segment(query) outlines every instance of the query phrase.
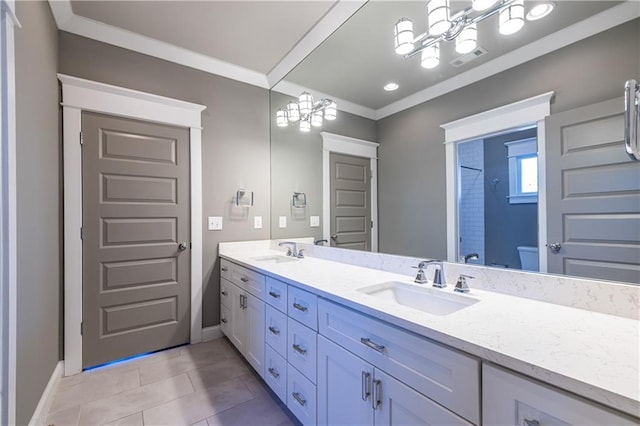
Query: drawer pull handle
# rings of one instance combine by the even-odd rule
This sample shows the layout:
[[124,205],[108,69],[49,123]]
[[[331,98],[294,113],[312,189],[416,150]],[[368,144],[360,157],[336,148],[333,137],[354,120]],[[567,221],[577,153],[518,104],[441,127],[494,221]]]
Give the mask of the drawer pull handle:
[[526,426],[539,426],[540,424],[536,419],[532,420],[524,419],[524,422]]
[[221,293],[223,296],[227,296],[228,294],[228,292],[226,291],[221,291]]
[[368,372],[362,371],[362,400],[365,401],[370,397],[371,393],[370,389],[371,383],[371,374]]
[[226,272],[228,271],[228,268],[226,267],[221,267],[221,271]]
[[307,307],[300,304],[294,302],[293,305],[294,308],[303,312],[307,312],[308,310],[308,308]]
[[303,355],[305,355],[307,352],[307,350],[302,347],[301,346],[297,344],[293,344],[292,346],[295,351]]
[[375,380],[374,379],[373,384],[374,390],[373,388],[374,394],[372,400],[372,407],[375,411],[377,408],[381,403],[382,394],[382,390],[381,381],[379,380]]
[[276,328],[272,326],[269,326],[268,328],[271,333],[275,335],[279,335],[280,333],[280,331]]
[[377,351],[378,352],[383,353],[385,349],[384,345],[377,344],[373,342],[368,338],[361,338],[360,340],[362,344],[363,344]]
[[275,298],[279,298],[281,297],[280,294],[276,293],[272,291],[269,291],[269,295]]
[[276,369],[270,367],[269,369],[268,367],[268,371],[274,378],[278,379],[280,375]]
[[305,406],[307,402],[298,392],[293,392],[292,395],[295,400],[302,406]]
[[225,318],[221,318],[221,322],[225,324],[227,323],[227,320]]
[[242,309],[246,309],[247,307],[246,301],[247,299],[245,295],[240,295],[240,299],[239,297],[240,302],[240,306]]
[[245,277],[241,277],[240,280],[244,283],[245,283],[249,282],[249,278]]

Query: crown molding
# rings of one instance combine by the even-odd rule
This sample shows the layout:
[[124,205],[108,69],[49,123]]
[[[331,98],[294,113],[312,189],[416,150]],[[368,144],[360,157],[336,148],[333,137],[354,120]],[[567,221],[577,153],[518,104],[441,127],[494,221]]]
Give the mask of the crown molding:
[[386,106],[376,110],[376,120],[381,119],[433,99],[534,59],[599,33],[640,17],[640,10],[637,0],[629,0],[619,5],[613,7],[515,50],[505,54],[467,71],[404,98]]

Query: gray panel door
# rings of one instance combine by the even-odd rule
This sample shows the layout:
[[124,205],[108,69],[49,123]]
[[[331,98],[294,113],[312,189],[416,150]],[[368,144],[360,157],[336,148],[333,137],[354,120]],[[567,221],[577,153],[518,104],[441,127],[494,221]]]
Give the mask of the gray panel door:
[[547,244],[560,243],[559,251],[547,248],[548,272],[611,280],[640,283],[640,162],[631,160],[625,152],[623,139],[624,133],[623,102],[620,98],[552,115],[546,120],[548,224]]
[[331,246],[369,251],[371,250],[371,234],[370,159],[346,155],[330,153],[330,224]]
[[190,331],[190,245],[189,133],[186,129],[90,113],[82,113],[83,153],[83,367],[93,366],[134,355],[187,343]]

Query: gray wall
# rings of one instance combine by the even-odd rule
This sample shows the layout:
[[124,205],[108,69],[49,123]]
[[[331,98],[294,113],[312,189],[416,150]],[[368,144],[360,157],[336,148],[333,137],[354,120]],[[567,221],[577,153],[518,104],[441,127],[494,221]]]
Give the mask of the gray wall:
[[[507,149],[504,144],[508,142],[527,138],[536,137],[537,128],[484,139],[484,193],[485,265],[495,264],[506,265],[510,268],[521,268],[517,246],[537,246],[537,231],[538,227],[537,214],[538,203],[511,204],[508,199],[509,191],[509,171]],[[492,185],[493,179],[498,179],[498,185]]]
[[637,45],[640,38],[640,20],[635,20],[476,83],[378,121],[379,161],[380,235],[380,251],[385,252],[436,258],[446,257],[445,167],[444,134],[440,124],[553,90],[557,94],[551,108],[554,113],[621,96],[624,83],[628,78],[637,78],[640,73],[640,50]]
[[[203,171],[203,210],[202,215],[203,237],[203,277],[204,283],[203,326],[211,326],[219,323],[219,269],[217,265],[217,247],[219,242],[229,241],[269,239],[270,168],[269,157],[269,96],[267,90],[228,79],[67,33],[61,32],[59,39],[59,60],[61,73],[196,103],[208,106],[203,115],[202,161]],[[241,188],[253,190],[255,195],[255,205],[249,209],[235,208],[232,203],[236,190]],[[207,231],[207,216],[223,216],[223,231]],[[252,227],[255,214],[263,217],[264,227],[257,230]]]
[[[271,234],[273,239],[309,236],[320,239],[322,235],[322,140],[321,131],[376,142],[377,136],[376,121],[339,111],[336,121],[325,121],[322,127],[313,129],[308,133],[301,133],[296,125],[283,128],[273,125],[271,131],[271,163],[272,169],[271,182],[272,186],[271,213],[272,217]],[[275,121],[275,111],[284,106],[294,98],[271,90],[271,118]],[[307,196],[307,208],[292,208],[292,192],[304,192]],[[311,228],[309,220],[311,215],[320,217],[320,227]],[[279,228],[279,216],[287,216],[287,228]]]
[[16,12],[23,28],[16,29],[15,49],[16,53],[17,185],[17,393],[17,424],[28,423],[60,357],[60,340],[62,333],[59,322],[62,314],[60,307],[61,293],[60,205],[61,199],[59,121],[59,93],[56,75],[57,67],[57,43],[58,33],[47,2],[16,2]]

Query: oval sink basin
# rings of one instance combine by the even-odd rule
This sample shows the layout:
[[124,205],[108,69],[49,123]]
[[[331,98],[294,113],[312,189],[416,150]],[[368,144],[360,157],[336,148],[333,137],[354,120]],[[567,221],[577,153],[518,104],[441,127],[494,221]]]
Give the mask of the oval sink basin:
[[446,293],[442,290],[430,287],[421,287],[401,282],[391,281],[358,289],[360,292],[394,302],[400,305],[416,309],[429,314],[444,316],[458,311],[479,302],[479,300],[465,295]]
[[282,255],[269,255],[267,256],[253,257],[252,260],[263,262],[283,263],[292,262],[296,262],[300,260],[300,259],[295,258]]

